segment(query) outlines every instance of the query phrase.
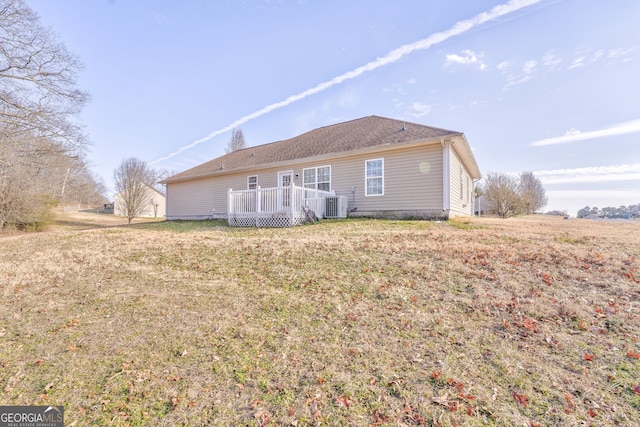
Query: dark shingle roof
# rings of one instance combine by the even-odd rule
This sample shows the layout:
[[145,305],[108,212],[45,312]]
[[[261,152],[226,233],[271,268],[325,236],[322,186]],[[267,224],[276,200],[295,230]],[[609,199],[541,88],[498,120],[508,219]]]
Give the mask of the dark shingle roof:
[[247,148],[229,153],[166,179],[165,183],[185,181],[229,172],[239,169],[261,166],[287,161],[297,160],[325,155],[344,153],[378,146],[400,144],[462,134],[459,132],[443,129],[376,116],[369,116],[362,118],[319,128],[289,139]]

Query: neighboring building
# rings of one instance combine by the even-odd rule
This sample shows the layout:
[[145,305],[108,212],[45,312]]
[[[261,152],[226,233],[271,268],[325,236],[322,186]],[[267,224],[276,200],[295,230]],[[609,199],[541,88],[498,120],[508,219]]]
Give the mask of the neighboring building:
[[[144,203],[144,208],[143,213],[139,217],[157,218],[166,216],[166,196],[162,193],[149,185],[143,184],[146,189],[146,194],[147,202]],[[120,193],[119,193],[114,196],[113,212],[115,215],[122,216],[127,216]]]
[[487,211],[487,205],[488,205],[485,197],[481,195],[476,197],[475,196],[474,210],[474,214],[478,216],[486,215]]
[[[347,202],[349,215],[394,218],[437,218],[444,219],[456,216],[471,216],[474,212],[474,183],[481,175],[471,150],[463,133],[375,116],[362,118],[316,129],[290,139],[234,151],[171,177],[162,182],[167,186],[167,219],[191,219],[228,218],[232,190],[247,190],[294,187],[330,191]],[[255,197],[253,204],[262,205]],[[282,207],[282,194],[278,200]]]

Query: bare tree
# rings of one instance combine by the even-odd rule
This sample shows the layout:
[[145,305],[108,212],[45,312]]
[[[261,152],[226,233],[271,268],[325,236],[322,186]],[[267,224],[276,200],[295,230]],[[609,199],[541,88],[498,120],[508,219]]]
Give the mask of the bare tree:
[[48,182],[39,165],[26,165],[21,163],[22,159],[17,153],[9,151],[4,153],[4,164],[0,164],[0,229],[9,228],[15,228],[23,230],[41,230],[46,224],[51,214],[51,208],[55,203],[55,199],[45,190]]
[[522,200],[518,191],[519,182],[516,178],[505,174],[495,173],[491,173],[486,176],[483,190],[483,194],[486,200],[489,212],[493,213],[502,218],[507,218],[522,213]]
[[86,140],[76,116],[88,100],[88,94],[78,89],[76,83],[76,75],[82,68],[77,58],[69,53],[53,32],[40,24],[38,16],[28,7],[24,0],[0,0],[0,176],[0,205],[2,209],[0,228],[10,225],[22,228],[31,223],[40,223],[50,210],[51,205],[62,196],[65,180],[64,165],[75,160],[86,148]]
[[246,148],[246,144],[242,129],[232,129],[232,135],[225,150],[226,153],[230,153],[234,151]]
[[546,193],[540,180],[534,176],[533,172],[522,172],[520,175],[520,179],[518,191],[522,200],[522,205],[523,213],[528,214],[532,214],[542,209],[547,203]]
[[132,219],[145,213],[153,203],[150,194],[157,181],[158,173],[153,169],[148,167],[145,162],[135,158],[130,158],[122,161],[113,174],[117,193],[115,202],[116,204],[116,210],[122,212],[128,219],[129,225]]
[[38,16],[29,8],[23,0],[0,0],[0,124],[1,137],[5,143],[17,135],[29,134],[57,142],[59,148],[67,150],[80,150],[85,142],[81,129],[75,117],[88,100],[88,94],[76,88],[76,74],[83,68],[78,59],[69,53],[53,32],[40,24]]

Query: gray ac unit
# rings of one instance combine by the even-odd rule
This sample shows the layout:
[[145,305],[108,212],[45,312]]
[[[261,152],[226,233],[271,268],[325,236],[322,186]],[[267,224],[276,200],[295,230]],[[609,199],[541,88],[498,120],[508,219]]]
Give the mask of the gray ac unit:
[[347,218],[347,206],[348,200],[346,196],[331,196],[325,198],[325,218]]

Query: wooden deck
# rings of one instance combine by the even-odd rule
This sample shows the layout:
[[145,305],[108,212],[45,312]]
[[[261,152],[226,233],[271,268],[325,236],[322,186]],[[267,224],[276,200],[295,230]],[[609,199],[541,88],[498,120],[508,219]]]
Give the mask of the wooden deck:
[[319,218],[323,218],[325,214],[325,197],[333,196],[331,192],[311,189],[292,185],[287,187],[258,188],[250,190],[243,190],[237,191],[229,190],[228,197],[228,222],[230,226],[245,227],[290,227],[303,224],[308,218],[304,208],[306,207]]

